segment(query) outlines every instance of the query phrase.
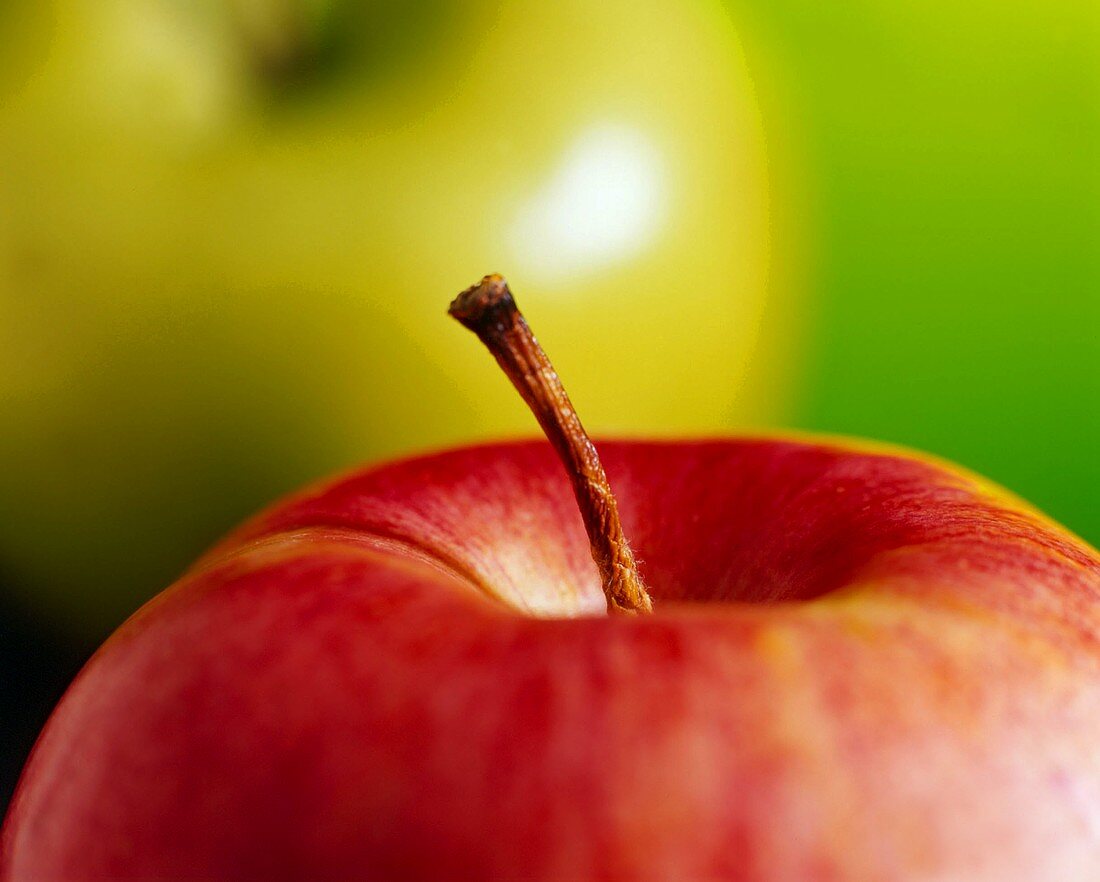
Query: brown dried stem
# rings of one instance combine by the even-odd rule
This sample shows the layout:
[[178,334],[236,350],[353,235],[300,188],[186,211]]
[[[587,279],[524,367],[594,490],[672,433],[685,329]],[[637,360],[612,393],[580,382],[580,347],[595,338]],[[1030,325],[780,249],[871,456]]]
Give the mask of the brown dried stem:
[[450,306],[449,314],[475,333],[490,351],[536,417],[569,474],[599,572],[610,611],[629,613],[649,613],[653,605],[638,572],[636,562],[623,532],[616,503],[597,452],[575,412],[557,374],[519,310],[503,277],[491,274],[476,285],[459,294]]

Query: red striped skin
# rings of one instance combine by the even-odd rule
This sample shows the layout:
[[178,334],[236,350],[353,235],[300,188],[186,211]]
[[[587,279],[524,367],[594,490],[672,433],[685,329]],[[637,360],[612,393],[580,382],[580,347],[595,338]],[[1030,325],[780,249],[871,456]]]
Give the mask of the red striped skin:
[[0,879],[399,879],[666,880],[1094,880],[1100,877],[1100,560],[1096,552],[996,488],[939,463],[835,442],[733,440],[695,443],[606,443],[600,448],[657,609],[651,617],[608,617],[567,481],[543,442],[471,448],[355,474],[282,503],[240,530],[118,630],[75,681],[39,739],[4,828]]

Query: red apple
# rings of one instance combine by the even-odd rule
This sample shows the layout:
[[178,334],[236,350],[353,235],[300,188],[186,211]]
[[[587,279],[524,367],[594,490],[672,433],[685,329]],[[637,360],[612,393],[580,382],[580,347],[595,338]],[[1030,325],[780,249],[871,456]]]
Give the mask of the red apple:
[[4,828],[0,880],[97,879],[967,880],[1094,880],[1100,877],[1100,555],[1064,530],[981,478],[912,454],[848,442],[775,439],[604,443],[600,448],[653,600],[653,614],[611,615],[569,487],[545,441],[461,449],[354,473],[286,500],[242,528],[125,624],[92,659],[58,707],[34,750]]

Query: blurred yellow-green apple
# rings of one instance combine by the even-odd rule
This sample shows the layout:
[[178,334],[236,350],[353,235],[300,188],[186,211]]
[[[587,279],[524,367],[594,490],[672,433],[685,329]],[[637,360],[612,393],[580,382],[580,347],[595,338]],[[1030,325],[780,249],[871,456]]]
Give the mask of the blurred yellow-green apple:
[[[0,185],[0,525],[0,566],[10,586],[63,622],[97,635],[182,566],[197,549],[264,497],[354,460],[525,429],[504,390],[468,397],[491,369],[452,335],[437,334],[440,290],[488,265],[506,265],[540,313],[543,331],[600,431],[704,431],[740,420],[766,420],[782,400],[783,374],[758,353],[777,334],[765,301],[770,193],[762,127],[737,33],[718,2],[383,2],[23,0],[0,13]],[[609,346],[593,350],[593,326]]]

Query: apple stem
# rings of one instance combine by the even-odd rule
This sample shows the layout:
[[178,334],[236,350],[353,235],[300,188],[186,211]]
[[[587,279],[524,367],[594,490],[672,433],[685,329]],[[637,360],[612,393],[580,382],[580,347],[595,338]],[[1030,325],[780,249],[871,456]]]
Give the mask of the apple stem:
[[520,312],[503,276],[489,275],[457,296],[450,306],[449,314],[477,335],[492,354],[534,414],[569,474],[589,539],[592,555],[600,573],[609,611],[632,614],[652,612],[652,601],[644,586],[621,525],[617,505],[595,447],[583,427],[551,363]]

